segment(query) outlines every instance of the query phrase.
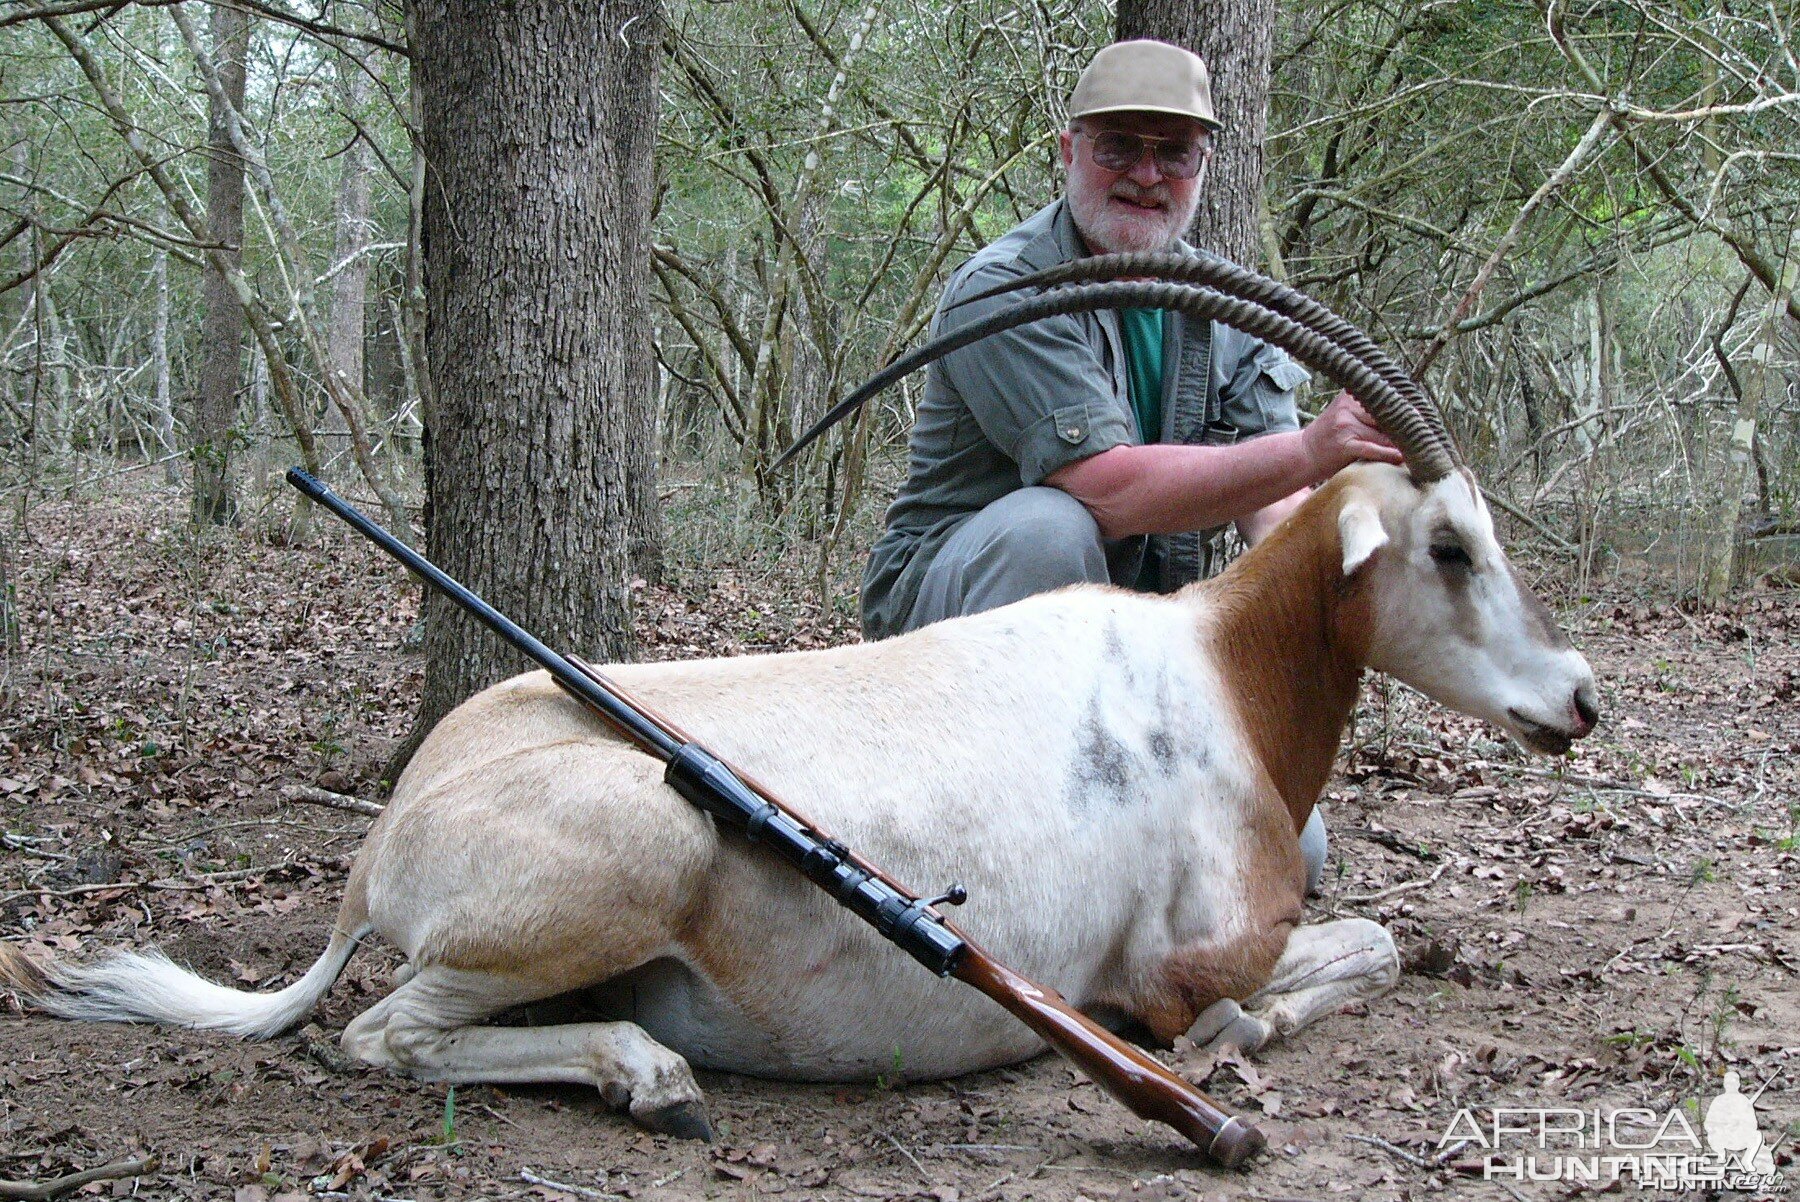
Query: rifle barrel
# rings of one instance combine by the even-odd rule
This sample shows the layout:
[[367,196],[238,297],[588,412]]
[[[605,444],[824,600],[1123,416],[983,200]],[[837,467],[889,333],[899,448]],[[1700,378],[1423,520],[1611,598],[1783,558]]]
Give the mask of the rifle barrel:
[[346,501],[319,480],[297,466],[286,471],[287,482],[324,507],[465,609],[510,645],[551,673],[557,683],[602,714],[619,732],[661,760],[668,761],[682,746],[654,723],[625,704],[559,654]]

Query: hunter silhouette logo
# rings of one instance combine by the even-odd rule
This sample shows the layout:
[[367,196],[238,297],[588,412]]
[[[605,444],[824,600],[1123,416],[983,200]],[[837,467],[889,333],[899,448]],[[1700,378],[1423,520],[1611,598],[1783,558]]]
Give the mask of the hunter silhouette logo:
[[[1775,1170],[1775,1148],[1764,1138],[1755,1108],[1767,1085],[1746,1096],[1738,1072],[1725,1073],[1721,1093],[1699,1106],[1701,1099],[1660,1112],[1645,1108],[1501,1107],[1459,1110],[1438,1142],[1439,1152],[1475,1145],[1484,1150],[1483,1179],[1529,1182],[1571,1182],[1597,1185],[1633,1184],[1641,1189],[1769,1192],[1780,1186],[1782,1175]],[[1689,1116],[1700,1117],[1698,1132]]]
[[1708,1105],[1703,1124],[1706,1140],[1714,1153],[1726,1158],[1728,1164],[1755,1177],[1768,1177],[1774,1174],[1773,1149],[1765,1144],[1755,1113],[1755,1103],[1762,1093],[1760,1088],[1755,1096],[1747,1097],[1740,1091],[1740,1075],[1733,1070],[1724,1075],[1724,1091]]

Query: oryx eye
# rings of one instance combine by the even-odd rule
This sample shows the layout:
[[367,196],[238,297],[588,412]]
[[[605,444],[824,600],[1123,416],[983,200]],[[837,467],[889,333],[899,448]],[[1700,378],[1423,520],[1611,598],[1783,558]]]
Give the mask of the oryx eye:
[[1430,554],[1433,560],[1441,567],[1466,569],[1472,567],[1472,561],[1465,548],[1459,543],[1439,543],[1431,545]]

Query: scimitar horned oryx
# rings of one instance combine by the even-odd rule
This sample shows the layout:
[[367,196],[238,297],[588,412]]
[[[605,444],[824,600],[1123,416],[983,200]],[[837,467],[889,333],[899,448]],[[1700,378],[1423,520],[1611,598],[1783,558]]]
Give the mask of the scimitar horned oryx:
[[[1006,962],[1097,1015],[1139,1023],[1152,1038],[1254,1047],[1393,985],[1399,965],[1387,930],[1361,917],[1305,924],[1299,833],[1327,780],[1365,668],[1386,672],[1447,705],[1497,724],[1534,752],[1560,753],[1597,721],[1592,672],[1508,563],[1483,500],[1430,400],[1372,345],[1294,294],[1213,266],[1202,288],[1181,282],[1079,282],[1013,305],[980,326],[1105,305],[1160,307],[1245,328],[1353,391],[1403,450],[1408,467],[1350,466],[1220,577],[1163,597],[1081,585],[874,644],[776,655],[611,667],[609,675],[903,880],[962,882],[968,895],[958,923]],[[358,855],[324,954],[298,981],[275,993],[242,993],[209,983],[151,952],[43,965],[0,944],[0,972],[45,1009],[73,1018],[159,1021],[265,1037],[293,1025],[321,999],[361,940],[378,933],[407,958],[395,989],[348,1024],[342,1046],[360,1060],[443,1082],[582,1082],[650,1127],[697,1136],[710,1131],[690,1065],[789,1079],[939,1078],[1012,1063],[1042,1051],[1042,1041],[985,999],[924,973],[781,864],[727,835],[663,783],[660,765],[602,728],[539,671],[502,682],[457,707],[426,738]],[[573,990],[587,990],[605,1020],[530,1027],[481,1025],[502,1010]],[[1082,272],[1134,276],[1195,269],[1137,259],[1089,260]],[[962,343],[959,330],[904,358],[871,387]]]

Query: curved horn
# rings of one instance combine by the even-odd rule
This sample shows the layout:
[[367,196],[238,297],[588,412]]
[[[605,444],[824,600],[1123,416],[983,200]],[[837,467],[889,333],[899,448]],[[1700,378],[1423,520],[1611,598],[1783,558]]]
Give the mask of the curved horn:
[[1202,286],[1255,303],[1293,320],[1336,343],[1365,363],[1428,417],[1454,456],[1455,449],[1437,407],[1408,371],[1388,355],[1359,328],[1314,299],[1275,280],[1213,255],[1154,252],[1109,254],[1088,257],[1012,279],[951,303],[945,310],[1030,287],[1049,289],[1060,285],[1145,277]]
[[775,461],[780,466],[866,400],[914,370],[994,333],[1051,316],[1098,309],[1135,307],[1172,309],[1202,320],[1218,320],[1277,346],[1357,395],[1406,456],[1413,477],[1423,484],[1446,476],[1458,466],[1455,454],[1432,411],[1421,411],[1361,359],[1318,332],[1254,302],[1179,283],[1114,282],[1063,288],[1022,302],[942,336],[894,361],[830,410]]

